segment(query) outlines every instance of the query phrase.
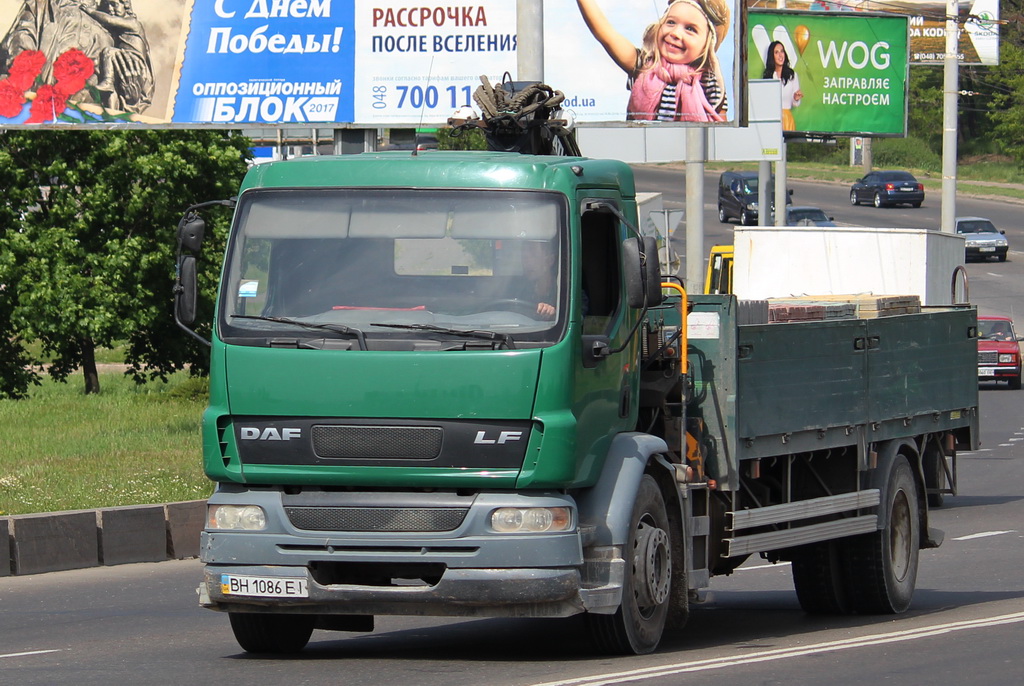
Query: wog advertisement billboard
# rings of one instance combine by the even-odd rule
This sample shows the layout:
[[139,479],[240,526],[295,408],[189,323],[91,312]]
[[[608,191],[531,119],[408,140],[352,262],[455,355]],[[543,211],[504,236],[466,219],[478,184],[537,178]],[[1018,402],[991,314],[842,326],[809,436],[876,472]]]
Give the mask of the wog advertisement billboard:
[[[945,55],[945,33],[947,6],[946,0],[747,0],[747,5],[752,9],[810,10],[836,13],[879,12],[908,15],[910,28],[910,63],[915,64],[942,63]],[[958,23],[962,29],[958,43],[958,60],[965,65],[995,65],[999,63],[999,0],[958,0]]]
[[908,53],[908,22],[905,16],[858,14],[827,14],[812,12],[752,11],[748,14],[748,78],[774,78],[782,81],[783,129],[787,136],[803,134],[893,136],[906,136]]

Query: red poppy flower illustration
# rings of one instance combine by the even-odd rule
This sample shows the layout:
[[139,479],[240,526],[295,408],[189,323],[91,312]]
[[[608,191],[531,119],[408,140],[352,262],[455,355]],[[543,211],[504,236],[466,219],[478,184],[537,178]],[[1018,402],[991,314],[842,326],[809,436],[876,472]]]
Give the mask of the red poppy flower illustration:
[[21,112],[25,102],[24,89],[23,89],[12,83],[10,79],[0,80],[0,117],[11,118],[18,116]]
[[58,57],[54,63],[53,70],[57,91],[66,96],[72,95],[85,88],[86,82],[95,72],[95,67],[93,62],[85,53],[78,49],[70,49]]
[[46,57],[42,51],[26,50],[18,54],[12,62],[9,72],[9,79],[12,85],[23,92],[30,89],[46,62]]
[[67,98],[53,86],[47,84],[39,87],[34,100],[30,108],[30,116],[25,123],[46,123],[55,120],[67,108]]

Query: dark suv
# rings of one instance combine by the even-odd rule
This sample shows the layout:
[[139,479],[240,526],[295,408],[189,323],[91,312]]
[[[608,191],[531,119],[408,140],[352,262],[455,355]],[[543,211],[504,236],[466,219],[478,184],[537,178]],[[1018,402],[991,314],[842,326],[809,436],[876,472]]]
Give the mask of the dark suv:
[[[758,206],[758,197],[759,177],[757,171],[729,171],[721,174],[718,189],[718,213],[720,222],[726,223],[732,218],[737,218],[742,225],[752,225],[757,223],[759,215]],[[769,181],[769,196],[771,200],[771,213],[774,214],[774,178]],[[787,205],[792,203],[790,190],[787,194]]]

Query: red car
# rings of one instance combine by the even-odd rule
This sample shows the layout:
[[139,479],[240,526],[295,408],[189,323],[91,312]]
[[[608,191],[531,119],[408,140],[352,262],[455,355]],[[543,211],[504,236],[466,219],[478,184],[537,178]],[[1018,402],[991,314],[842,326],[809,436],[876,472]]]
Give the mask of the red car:
[[979,381],[1007,381],[1010,389],[1021,389],[1021,359],[1020,338],[1015,334],[1012,321],[1009,317],[997,316],[978,316],[978,371]]

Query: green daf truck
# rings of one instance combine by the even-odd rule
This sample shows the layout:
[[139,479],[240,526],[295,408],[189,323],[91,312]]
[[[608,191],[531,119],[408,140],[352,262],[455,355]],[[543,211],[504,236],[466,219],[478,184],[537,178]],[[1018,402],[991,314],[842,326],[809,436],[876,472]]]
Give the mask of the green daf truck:
[[[769,323],[761,306],[727,295],[689,294],[660,272],[653,238],[639,235],[635,183],[629,166],[616,161],[510,152],[399,151],[296,159],[253,166],[232,205],[234,212],[212,328],[210,398],[202,426],[205,473],[216,483],[201,544],[200,605],[227,613],[236,639],[247,652],[301,651],[316,630],[372,632],[375,615],[560,618],[583,613],[599,650],[628,654],[654,651],[665,631],[683,627],[694,594],[753,555],[790,563],[798,601],[810,613],[900,613],[911,604],[921,550],[939,545],[942,534],[929,526],[928,502],[957,451],[978,447],[977,314],[973,306],[946,306],[888,315]],[[200,206],[194,206],[180,223],[176,316],[191,331],[196,311],[196,260],[203,257]]]

